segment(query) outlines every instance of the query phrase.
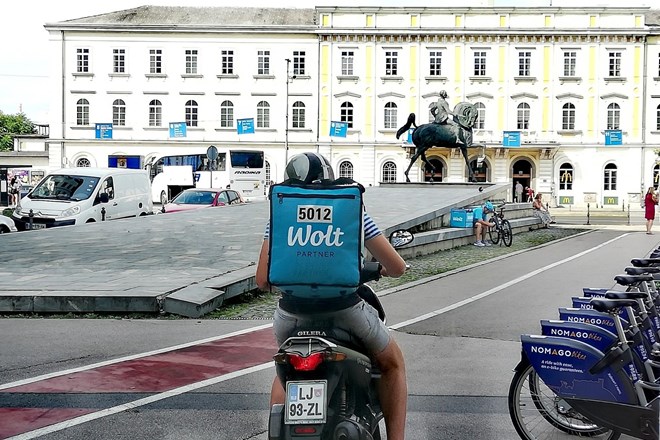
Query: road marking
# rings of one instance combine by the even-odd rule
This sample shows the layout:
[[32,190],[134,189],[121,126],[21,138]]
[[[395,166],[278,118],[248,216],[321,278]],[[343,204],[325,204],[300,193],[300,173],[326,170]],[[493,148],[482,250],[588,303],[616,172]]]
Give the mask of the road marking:
[[500,291],[530,278],[545,271],[581,257],[587,254],[610,244],[630,234],[631,233],[625,233],[608,241],[574,255],[535,270],[527,274],[490,289],[486,291],[445,307],[411,319],[389,326],[394,330],[432,318],[489,296]]

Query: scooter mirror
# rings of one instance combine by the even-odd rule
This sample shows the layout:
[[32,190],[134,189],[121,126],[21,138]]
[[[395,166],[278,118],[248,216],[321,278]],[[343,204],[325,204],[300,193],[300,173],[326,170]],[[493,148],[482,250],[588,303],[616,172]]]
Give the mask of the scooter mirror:
[[406,230],[395,230],[390,234],[389,239],[390,242],[394,248],[398,248],[406,245],[412,242],[415,236],[410,232]]

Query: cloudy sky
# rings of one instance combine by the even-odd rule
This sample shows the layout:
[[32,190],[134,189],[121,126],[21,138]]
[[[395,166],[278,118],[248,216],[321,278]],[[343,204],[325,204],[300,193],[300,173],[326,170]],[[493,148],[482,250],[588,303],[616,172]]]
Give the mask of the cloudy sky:
[[[11,2],[11,7],[3,7],[3,19],[0,28],[0,40],[3,44],[0,60],[0,112],[11,114],[21,111],[36,123],[48,123],[48,104],[46,96],[48,65],[45,53],[48,34],[43,28],[44,24],[141,6],[147,4],[155,5],[178,6],[182,5],[181,0],[114,0],[110,2],[98,2],[86,0],[22,0]],[[277,7],[345,6],[447,6],[446,1],[429,0],[278,0]],[[577,1],[602,4],[611,0],[495,0],[495,5],[511,5],[520,6],[549,5],[560,6],[562,2],[574,5]],[[222,0],[191,0],[188,6],[223,6],[227,4]],[[272,0],[241,0],[241,6],[274,6]],[[464,5],[470,2],[488,4],[489,0],[464,0],[460,3]],[[651,0],[644,2],[650,4]]]

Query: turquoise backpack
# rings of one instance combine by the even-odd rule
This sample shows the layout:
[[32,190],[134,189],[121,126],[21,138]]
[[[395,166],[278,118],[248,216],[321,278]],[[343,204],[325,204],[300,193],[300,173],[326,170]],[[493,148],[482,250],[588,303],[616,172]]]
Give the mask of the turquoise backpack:
[[270,218],[268,282],[287,294],[302,298],[335,298],[353,293],[360,284],[360,272],[363,265],[363,193],[365,188],[349,179],[307,184],[293,180],[271,186],[270,192]]

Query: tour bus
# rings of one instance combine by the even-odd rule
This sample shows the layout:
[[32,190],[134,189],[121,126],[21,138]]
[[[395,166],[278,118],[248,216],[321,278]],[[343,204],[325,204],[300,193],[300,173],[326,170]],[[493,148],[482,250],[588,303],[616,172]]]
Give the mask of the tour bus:
[[150,161],[145,167],[150,175],[153,201],[159,201],[163,205],[185,189],[196,187],[205,188],[230,188],[240,191],[246,201],[261,200],[266,200],[266,175],[264,157],[264,152],[256,150],[239,150],[218,148],[216,160],[209,160],[206,152],[163,156]]

